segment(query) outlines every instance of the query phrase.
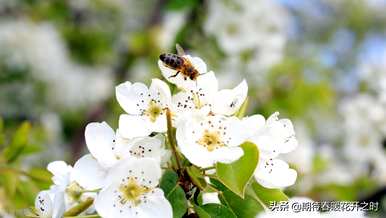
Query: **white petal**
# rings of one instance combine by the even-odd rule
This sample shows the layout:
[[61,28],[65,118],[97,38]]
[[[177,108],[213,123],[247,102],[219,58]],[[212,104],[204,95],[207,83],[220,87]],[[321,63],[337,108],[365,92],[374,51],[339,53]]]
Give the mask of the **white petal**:
[[221,203],[218,197],[218,193],[217,192],[214,192],[210,193],[203,193],[202,196],[202,203],[203,205],[213,203],[217,204],[221,204]]
[[214,161],[214,162],[231,163],[239,159],[244,154],[242,148],[240,147],[223,147],[213,151],[211,155]]
[[259,149],[261,152],[261,156],[268,158],[270,157],[273,158],[277,156],[282,153],[287,153],[292,151],[298,146],[298,142],[295,136],[295,132],[291,121],[287,119],[278,119],[279,112],[276,112],[267,119],[266,123],[263,128],[257,128],[255,133],[250,137],[251,141],[258,145]]
[[63,161],[53,161],[47,165],[47,169],[55,176],[65,175],[71,171],[71,169],[69,165],[67,165],[67,163]]
[[173,102],[172,108],[174,112],[178,115],[178,113],[195,109],[199,109],[206,106],[210,106],[212,103],[214,95],[217,91],[218,87],[217,80],[213,72],[211,71],[197,78],[197,87],[195,87],[191,90],[182,91],[172,96],[172,104]]
[[135,137],[141,137],[150,135],[152,133],[151,126],[150,127],[148,120],[144,117],[140,116],[136,116],[124,114],[120,115],[119,122],[119,128],[118,130],[120,135],[125,138],[130,139],[134,138]]
[[[152,95],[156,97],[159,97],[161,102],[163,107],[168,107],[171,103],[171,93],[169,87],[164,81],[157,79],[152,79],[152,82],[150,86],[149,90]],[[158,95],[159,93],[159,96]]]
[[107,172],[104,168],[102,168],[95,158],[92,155],[89,154],[85,155],[76,162],[74,166],[74,169],[71,176],[72,180],[76,181],[80,186],[87,190],[92,190],[100,188],[102,188],[104,184],[104,180]]
[[179,147],[182,154],[193,164],[200,167],[209,167],[214,165],[214,161],[213,160],[210,156],[210,152],[205,148],[202,146],[195,143],[196,140],[191,132],[190,128],[187,128],[191,126],[188,122],[183,125],[179,126],[176,131],[176,136]]
[[[228,163],[236,160],[241,157],[243,153],[241,148],[237,147],[248,138],[242,134],[244,130],[239,119],[235,117],[213,116],[208,116],[203,119],[187,119],[178,126],[177,127],[176,137],[180,150],[189,161],[195,165],[202,167],[207,167],[211,166],[217,162],[224,162]],[[217,134],[221,142],[220,146],[215,147],[214,150],[209,150],[197,142],[202,139],[202,138],[206,131]]]
[[48,190],[44,190],[44,191],[39,192],[35,200],[35,207],[40,216],[44,218],[51,218],[53,211],[53,203],[50,197],[49,191]]
[[148,118],[147,121],[148,125],[151,131],[152,132],[163,133],[167,131],[167,124],[166,113],[162,113],[164,114],[158,116],[155,121],[156,122],[151,122]]
[[145,107],[148,102],[148,97],[149,91],[147,87],[147,86],[142,83],[137,83],[131,84],[131,83],[127,81],[127,82],[121,84],[116,87],[116,97],[118,102],[123,109],[129,114],[137,115],[141,114],[141,108]]
[[135,214],[133,210],[128,207],[128,205],[122,204],[119,203],[119,199],[117,199],[117,193],[114,193],[117,191],[118,187],[111,185],[101,190],[95,200],[95,208],[98,213],[101,217],[106,218],[135,217]]
[[188,59],[192,64],[195,68],[197,70],[198,70],[200,74],[205,74],[207,71],[207,67],[205,63],[201,58],[197,57],[193,57],[189,55],[185,55],[184,57]]
[[164,218],[171,218],[173,217],[173,213],[172,208],[168,200],[166,199],[162,190],[158,188],[155,188],[152,193],[150,193],[146,194],[146,203],[142,203],[138,205],[137,213],[138,211],[137,217],[146,218],[151,218],[155,217]]
[[228,118],[227,119],[227,128],[228,130],[225,136],[225,137],[230,139],[229,140],[228,145],[231,146],[238,146],[240,145],[248,139],[252,133],[252,131],[250,131],[250,127],[247,128],[246,125],[250,123],[254,118],[244,120],[244,122],[236,117],[230,117]]
[[265,118],[261,115],[258,114],[246,117],[245,117],[241,120],[240,124],[237,124],[240,126],[239,133],[242,137],[241,136],[242,140],[243,140],[251,138],[257,131],[265,126]]
[[47,167],[48,171],[50,171],[53,175],[52,179],[55,184],[64,187],[70,182],[69,180],[70,178],[69,177],[72,170],[72,167],[68,165],[63,161],[55,161],[50,163],[49,163]]
[[[218,81],[213,71],[209,71],[211,72],[204,73],[200,76],[197,79],[197,85],[198,89],[202,89],[204,93],[209,94],[215,94],[218,90]],[[205,72],[207,71],[202,71]]]
[[248,88],[247,84],[245,80],[243,80],[238,86],[231,90],[227,89],[221,90],[217,93],[215,97],[214,96],[213,112],[217,114],[230,115],[236,113],[244,102],[247,96]]
[[278,143],[280,153],[288,153],[294,150],[298,146],[298,142],[295,136],[295,131],[292,122],[288,119],[280,119],[279,122],[281,125],[281,129],[280,133],[282,137],[283,142],[279,144]]
[[105,122],[100,123],[94,122],[90,123],[86,126],[85,133],[85,138],[86,144],[90,153],[99,161],[103,167],[109,167],[116,163],[116,159],[113,153],[112,148],[114,146],[115,134],[112,128]]
[[205,168],[206,167],[210,167],[214,165],[215,161],[208,150],[203,147],[196,144],[192,144],[184,143],[183,145],[179,146],[182,154],[194,165]]
[[120,160],[109,172],[106,179],[109,184],[116,182],[120,182],[128,177],[136,177],[137,182],[142,185],[153,188],[157,186],[161,175],[161,169],[158,162],[151,158],[139,158],[141,159],[133,158],[125,158],[127,159]]
[[274,112],[273,114],[269,116],[267,120],[267,124],[270,124],[274,122],[279,121],[278,115],[279,116],[280,115],[279,112]]
[[160,138],[152,137],[143,137],[145,138],[140,138],[136,139],[133,141],[129,151],[130,154],[139,158],[147,157],[152,158],[158,162],[160,162],[163,154],[165,153],[165,150],[161,147],[163,146],[163,142]]
[[289,168],[288,164],[282,160],[276,159],[271,160],[271,159],[266,160],[260,159],[258,166],[254,174],[256,181],[260,183],[263,186],[267,188],[281,188],[290,186],[294,184],[296,180],[297,174],[295,170]]
[[259,150],[259,154],[261,157],[268,158],[274,158],[278,156],[279,154],[279,152],[277,151],[275,142],[276,140],[272,138],[269,134],[259,134],[259,135],[251,137],[251,141],[258,146]]
[[172,96],[172,111],[176,114],[174,115],[179,116],[182,112],[191,110],[196,109],[195,99],[194,98],[190,92],[184,91],[182,91]]
[[[111,169],[107,178],[109,185],[100,192],[96,198],[95,207],[99,215],[109,218],[124,217],[142,217],[138,215],[141,210],[139,206],[134,206],[131,202],[121,203],[121,199],[117,196],[120,195],[119,187],[130,177],[135,179],[140,185],[149,187],[151,189],[157,187],[161,174],[161,170],[156,161],[150,158],[144,158],[140,159],[134,158],[129,159],[124,159]],[[163,208],[158,208],[157,204],[157,203],[151,201],[151,205],[156,206],[159,211],[163,214]],[[157,201],[161,201],[164,197],[162,191],[160,191],[162,198],[157,198]],[[158,205],[162,205],[162,207],[168,207],[161,202]],[[153,189],[154,193],[149,193],[152,194],[156,194],[157,189]],[[144,199],[141,199],[140,205],[144,203]],[[168,210],[172,210],[169,206]]]
[[65,196],[63,191],[59,191],[54,193],[53,206],[53,211],[52,218],[62,218],[66,208],[65,207]]

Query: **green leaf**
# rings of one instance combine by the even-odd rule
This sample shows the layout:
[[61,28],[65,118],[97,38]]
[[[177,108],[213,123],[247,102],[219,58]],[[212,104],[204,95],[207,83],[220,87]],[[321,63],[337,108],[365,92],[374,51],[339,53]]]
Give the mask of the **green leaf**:
[[3,150],[4,157],[7,162],[7,163],[11,163],[17,160],[18,157],[20,156],[27,145],[31,126],[28,122],[23,122],[25,123],[22,123],[13,136],[11,144]]
[[25,180],[27,181],[20,180],[18,185],[17,186],[17,190],[16,192],[18,196],[12,199],[13,203],[16,208],[25,208],[29,206],[34,204],[35,198],[37,194],[40,190],[35,183],[30,180]]
[[160,187],[164,192],[165,196],[171,192],[176,185],[178,180],[178,176],[174,171],[170,170],[166,170],[163,175],[160,182]]
[[41,150],[42,152],[42,147],[38,145],[34,144],[30,144],[24,148],[21,154],[24,155],[28,155],[40,152]]
[[194,209],[197,214],[199,218],[211,218],[210,214],[209,214],[202,208],[200,206],[194,205]]
[[29,169],[28,173],[31,179],[35,180],[35,181],[39,182],[38,185],[42,185],[44,187],[48,188],[48,186],[46,186],[51,184],[51,179],[52,175],[48,170],[39,168],[32,168],[30,169]]
[[[199,210],[200,211],[196,211],[198,214],[200,218],[202,217],[207,218],[207,217],[214,218],[237,218],[236,216],[230,209],[223,205],[219,204],[214,204],[210,203],[212,204],[206,204],[201,206]],[[196,209],[198,207],[197,205]]]
[[238,195],[242,198],[244,198],[244,194],[246,186],[253,174],[257,165],[259,156],[257,146],[250,142],[246,142],[241,145],[242,149],[243,147],[244,155],[240,159],[230,164],[216,163],[216,170],[218,179],[229,189],[233,192]]
[[177,174],[173,171],[171,170],[167,170],[164,174],[162,178],[161,177],[160,187],[164,192],[165,197],[168,199],[171,204],[173,211],[173,217],[175,218],[179,218],[183,216],[186,212],[188,207],[187,201],[184,190],[179,186],[178,182],[178,178]]
[[14,195],[16,191],[19,181],[19,179],[18,174],[12,171],[9,171],[1,173],[1,178],[0,182],[3,187],[4,187],[6,191],[8,196],[12,198]]
[[269,207],[270,206],[270,202],[277,201],[288,201],[288,196],[285,194],[279,189],[269,189],[262,186],[255,181],[254,180],[251,184],[251,186],[256,196],[260,201],[260,202],[264,204],[265,207]]
[[250,193],[246,192],[243,200],[239,195],[237,195],[228,189],[218,181],[213,179],[211,179],[212,184],[214,184],[218,190],[222,191],[221,192],[219,196],[221,202],[231,208],[233,212],[238,216],[236,217],[245,218],[254,218],[259,212],[264,211],[264,207],[261,204],[255,197],[254,195],[250,195]]
[[176,185],[176,188],[167,195],[166,198],[168,199],[172,206],[173,212],[173,217],[175,218],[179,218],[183,216],[186,212],[188,207],[187,201],[184,190],[178,185]]
[[204,177],[201,172],[198,168],[194,166],[191,166],[186,168],[188,174],[191,179],[192,183],[202,190],[204,190],[207,185],[205,180]]

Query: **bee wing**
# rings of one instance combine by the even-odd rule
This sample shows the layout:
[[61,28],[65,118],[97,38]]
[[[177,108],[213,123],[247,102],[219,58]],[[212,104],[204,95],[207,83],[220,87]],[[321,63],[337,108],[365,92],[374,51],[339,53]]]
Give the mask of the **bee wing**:
[[184,56],[185,54],[184,50],[177,42],[176,46],[176,50],[178,55],[180,56]]

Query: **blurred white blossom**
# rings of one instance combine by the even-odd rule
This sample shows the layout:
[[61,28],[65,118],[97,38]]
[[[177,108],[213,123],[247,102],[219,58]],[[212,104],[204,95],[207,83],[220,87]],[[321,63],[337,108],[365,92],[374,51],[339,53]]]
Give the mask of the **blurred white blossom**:
[[[262,77],[270,67],[279,62],[282,58],[287,39],[287,29],[289,16],[285,8],[276,1],[253,1],[249,0],[235,1],[227,1],[222,0],[218,1],[209,1],[209,7],[208,14],[204,28],[207,34],[215,36],[220,47],[226,54],[232,58],[236,58],[238,62],[243,64],[230,73],[237,74],[246,72],[249,80],[256,82],[261,82]],[[221,71],[229,71],[225,66]]]
[[373,177],[378,178],[382,182],[386,182],[386,178],[379,175],[386,175],[384,164],[386,161],[386,153],[382,143],[386,137],[386,105],[371,95],[365,94],[361,94],[345,100],[342,103],[340,107],[340,111],[343,118],[344,131],[344,146],[343,150],[347,159],[349,160],[351,165],[361,165],[364,169],[363,173],[369,172],[370,167],[374,168],[373,172],[371,173]]
[[6,57],[5,62],[12,68],[16,68],[25,67],[31,70],[32,75],[37,81],[41,81],[48,85],[48,89],[47,94],[50,101],[53,106],[69,108],[69,109],[78,108],[97,103],[109,97],[109,91],[112,86],[112,77],[109,75],[108,70],[102,67],[86,67],[73,62],[70,58],[64,43],[54,26],[47,23],[36,24],[29,21],[20,20],[8,21],[2,21],[0,24],[0,38],[1,56]]

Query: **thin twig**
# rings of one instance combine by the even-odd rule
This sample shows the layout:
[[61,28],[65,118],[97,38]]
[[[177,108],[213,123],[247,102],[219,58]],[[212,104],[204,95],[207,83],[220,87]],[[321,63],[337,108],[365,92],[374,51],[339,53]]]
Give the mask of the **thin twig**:
[[178,170],[182,169],[181,168],[180,160],[177,151],[177,146],[173,136],[173,131],[172,124],[171,113],[169,108],[166,108],[167,127],[167,133],[168,139],[172,149],[174,155],[176,160]]

